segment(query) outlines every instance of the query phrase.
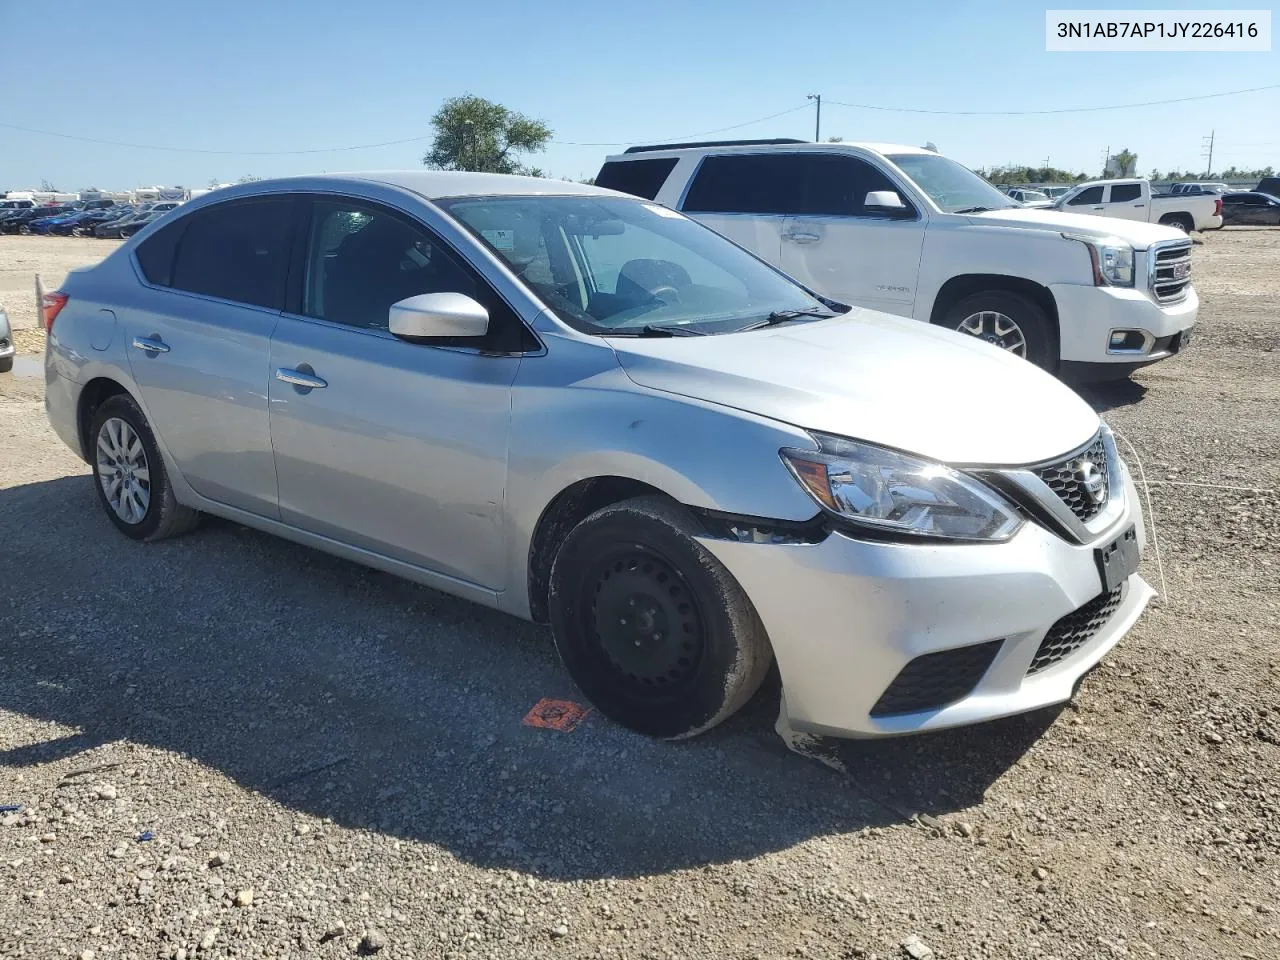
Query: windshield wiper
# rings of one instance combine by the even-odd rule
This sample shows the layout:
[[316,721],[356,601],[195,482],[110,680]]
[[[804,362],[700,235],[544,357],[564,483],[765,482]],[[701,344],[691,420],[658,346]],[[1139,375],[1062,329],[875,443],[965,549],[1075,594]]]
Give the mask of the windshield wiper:
[[635,333],[630,335],[638,337],[665,337],[688,336],[704,336],[705,332],[692,327],[680,325],[666,325],[650,324],[642,327]]
[[955,214],[965,214],[987,212],[991,210],[992,208],[984,206],[972,206],[954,211]]
[[771,313],[763,320],[739,329],[738,333],[777,325],[795,320],[801,317],[811,317],[821,319],[826,319],[837,315],[836,313],[815,308],[793,309],[778,310]]

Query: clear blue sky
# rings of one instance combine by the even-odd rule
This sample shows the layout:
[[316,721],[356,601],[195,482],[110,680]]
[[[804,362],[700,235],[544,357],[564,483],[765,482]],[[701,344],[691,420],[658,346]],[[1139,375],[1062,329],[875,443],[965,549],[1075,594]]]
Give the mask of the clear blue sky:
[[[417,166],[427,141],[374,149],[295,156],[214,156],[188,150],[279,151],[361,144],[429,135],[429,118],[444,98],[470,91],[549,122],[557,142],[534,161],[555,176],[593,176],[611,146],[574,146],[567,142],[640,142],[700,133],[801,106],[810,92],[827,100],[946,110],[1049,109],[1189,96],[1280,82],[1279,53],[1046,53],[1043,4],[921,1],[907,4],[717,0],[615,4],[579,1],[445,3],[414,0],[217,0],[199,3],[148,0],[0,0],[5,52],[0,57],[0,122],[88,137],[183,148],[177,152],[89,144],[0,128],[0,188],[22,188],[47,178],[62,189],[160,184],[204,185],[210,178]],[[1135,150],[1141,170],[1202,167],[1201,138],[1216,129],[1215,168],[1280,166],[1280,90],[1178,105],[1048,117],[955,117],[869,111],[824,104],[822,135],[920,144],[928,140],[969,166],[1043,162],[1097,174],[1105,147]],[[812,107],[716,136],[813,136]]]

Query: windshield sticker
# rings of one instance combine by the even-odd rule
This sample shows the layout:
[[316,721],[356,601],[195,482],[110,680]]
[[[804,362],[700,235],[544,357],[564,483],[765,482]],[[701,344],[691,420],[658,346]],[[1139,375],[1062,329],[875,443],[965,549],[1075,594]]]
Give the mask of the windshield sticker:
[[650,204],[641,204],[648,210],[660,216],[672,219],[683,219],[682,215],[662,206]]
[[514,231],[509,229],[485,229],[480,231],[483,237],[495,250],[507,252],[514,250]]

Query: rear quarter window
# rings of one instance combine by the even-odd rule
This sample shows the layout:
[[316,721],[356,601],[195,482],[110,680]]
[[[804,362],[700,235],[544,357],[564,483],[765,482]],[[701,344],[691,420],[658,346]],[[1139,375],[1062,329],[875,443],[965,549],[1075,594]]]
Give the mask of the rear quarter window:
[[595,185],[633,195],[645,199],[654,200],[677,162],[676,158],[652,158],[650,159],[605,162],[596,179]]
[[805,155],[797,153],[778,154],[743,154],[706,157],[700,165],[681,207],[686,212],[720,213],[793,214],[800,209],[805,169]]

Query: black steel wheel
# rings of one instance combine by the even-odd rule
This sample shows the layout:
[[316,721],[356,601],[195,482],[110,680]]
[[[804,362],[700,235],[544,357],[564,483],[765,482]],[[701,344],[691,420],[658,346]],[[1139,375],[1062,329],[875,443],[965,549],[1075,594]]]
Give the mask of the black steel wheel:
[[570,532],[553,563],[549,606],[557,648],[575,682],[602,713],[631,728],[654,737],[688,737],[716,725],[746,703],[759,687],[773,658],[763,626],[748,598],[730,574],[696,539],[698,525],[688,511],[671,501],[656,496],[633,499],[598,510]]

